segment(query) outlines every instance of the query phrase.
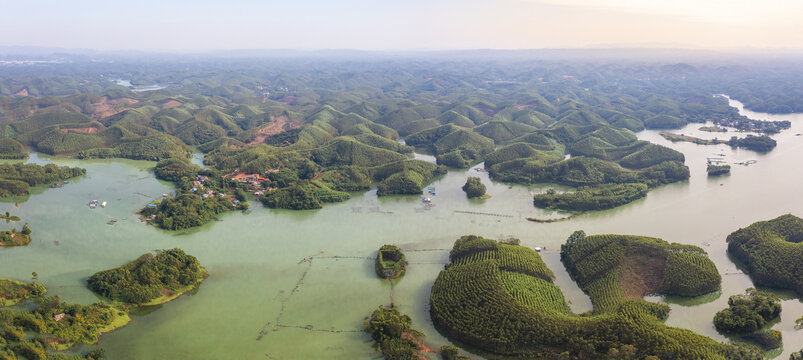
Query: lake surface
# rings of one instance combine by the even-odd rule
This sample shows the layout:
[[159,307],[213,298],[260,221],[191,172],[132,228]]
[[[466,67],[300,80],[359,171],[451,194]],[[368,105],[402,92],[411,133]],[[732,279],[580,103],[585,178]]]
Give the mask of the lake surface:
[[[581,229],[588,234],[610,233],[648,235],[675,242],[698,245],[707,250],[723,277],[722,292],[696,299],[650,299],[670,303],[669,325],[687,328],[724,342],[729,340],[715,331],[712,321],[715,312],[726,307],[728,296],[742,293],[753,284],[727,256],[725,236],[741,227],[788,213],[803,216],[803,136],[803,114],[773,115],[744,111],[738,102],[730,101],[751,119],[792,120],[792,128],[774,136],[779,146],[766,155],[722,145],[712,146],[668,142],[655,131],[642,131],[638,137],[682,151],[691,170],[691,180],[651,190],[646,198],[615,209],[585,214],[568,221],[553,223],[530,223],[526,217],[562,217],[557,213],[533,208],[530,193],[544,191],[549,185],[521,186],[490,182],[487,173],[473,169],[452,171],[434,181],[433,207],[426,211],[419,196],[376,197],[375,190],[352,194],[351,200],[312,211],[269,210],[253,200],[249,213],[232,212],[198,229],[176,233],[159,230],[140,222],[134,212],[153,199],[172,191],[171,184],[155,180],[151,162],[119,160],[80,160],[34,156],[28,161],[85,167],[88,175],[59,189],[47,189],[19,204],[0,202],[0,212],[9,211],[31,225],[33,242],[27,247],[0,249],[0,276],[29,281],[34,270],[51,294],[71,302],[90,303],[99,299],[85,287],[86,278],[95,272],[120,265],[152,250],[179,247],[198,258],[211,275],[195,293],[158,307],[137,312],[128,326],[103,336],[100,342],[110,359],[318,359],[322,358],[377,359],[370,337],[362,331],[364,320],[374,309],[391,301],[390,284],[375,277],[371,258],[382,244],[395,244],[404,249],[410,263],[406,274],[392,290],[393,301],[413,319],[414,326],[425,333],[427,342],[435,347],[448,342],[430,324],[427,301],[432,283],[448,259],[448,250],[460,235],[473,234],[494,238],[518,237],[525,246],[547,248],[540,254],[557,276],[557,281],[575,313],[591,310],[590,301],[571,280],[559,260],[559,247],[573,231]],[[803,346],[803,331],[794,331],[794,320],[803,313],[803,302],[785,293],[781,320],[772,327],[782,332],[785,346],[780,360]],[[707,178],[706,158],[723,156],[729,164],[753,159],[758,163],[748,166],[733,165],[730,176]],[[493,197],[487,200],[468,200],[460,188],[469,176],[480,176]],[[702,124],[693,124],[675,132],[702,137],[729,137],[737,133],[708,133],[697,130]],[[106,208],[89,209],[86,204],[90,199],[109,202]],[[22,224],[0,223],[3,229]]]

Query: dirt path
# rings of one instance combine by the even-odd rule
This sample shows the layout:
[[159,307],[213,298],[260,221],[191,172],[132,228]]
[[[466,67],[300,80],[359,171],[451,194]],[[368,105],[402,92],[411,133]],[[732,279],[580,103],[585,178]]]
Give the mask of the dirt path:
[[[294,129],[298,127],[297,125],[290,123],[289,117],[285,115],[281,115],[276,117],[271,116],[271,122],[263,126],[257,130],[257,134],[254,140],[250,141],[247,145],[255,145],[263,143],[267,137],[277,134],[289,129]],[[284,129],[285,125],[288,125],[288,129]]]

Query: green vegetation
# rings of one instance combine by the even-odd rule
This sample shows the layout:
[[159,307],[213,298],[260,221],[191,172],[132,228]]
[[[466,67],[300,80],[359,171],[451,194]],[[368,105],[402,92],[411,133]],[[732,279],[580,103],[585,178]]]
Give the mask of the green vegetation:
[[102,349],[94,349],[82,356],[75,355],[69,356],[51,351],[66,350],[78,344],[95,344],[102,333],[110,332],[127,324],[131,320],[127,313],[115,307],[100,302],[89,305],[63,303],[58,296],[42,297],[46,290],[43,285],[34,283],[27,284],[10,280],[0,280],[0,304],[12,305],[17,301],[21,301],[31,298],[33,304],[26,304],[25,308],[9,309],[0,309],[0,359],[69,359],[73,360],[84,359],[102,359],[104,353]]
[[780,331],[776,330],[764,330],[766,331],[761,331],[742,336],[741,339],[750,342],[757,344],[758,346],[767,351],[779,348],[782,346],[782,335]]
[[25,223],[21,231],[17,231],[16,228],[9,231],[8,230],[0,231],[0,246],[23,246],[28,245],[31,241],[30,235],[32,231]]
[[461,355],[459,353],[459,349],[452,345],[444,345],[440,347],[441,359],[444,360],[467,360],[471,359],[470,357]]
[[[97,343],[100,334],[112,331],[126,324],[131,320],[127,313],[107,304],[97,303],[89,305],[69,304],[62,302],[57,295],[52,297],[39,297],[35,299],[36,306],[34,310],[26,311],[0,310],[0,327],[4,329],[0,335],[8,346],[6,351],[10,350],[18,356],[23,356],[28,359],[49,359],[54,357],[47,350],[65,350],[79,344],[92,344]],[[36,334],[30,340],[26,332]]]
[[297,185],[295,184],[288,187],[272,191],[266,194],[261,200],[264,205],[270,208],[276,208],[298,210],[318,209],[322,207],[321,201],[315,195],[314,191],[310,185]]
[[186,192],[182,192],[174,197],[167,197],[157,202],[155,207],[147,206],[140,211],[140,215],[151,223],[167,230],[179,230],[203,225],[214,219],[216,215],[228,210],[232,210],[247,207],[247,203],[239,204],[234,204],[229,197],[221,195],[215,195],[204,198],[200,195]]
[[707,172],[708,176],[717,176],[727,174],[731,173],[730,172],[731,166],[729,165],[720,165],[710,164],[708,165],[707,166]]
[[380,278],[391,279],[399,278],[404,275],[406,269],[407,263],[405,256],[401,249],[393,245],[383,245],[379,250],[375,262],[375,269],[376,273]]
[[163,303],[174,299],[198,285],[209,275],[195,257],[186,254],[180,249],[174,249],[157,251],[156,255],[146,253],[135,260],[117,268],[102,271],[90,276],[87,282],[90,289],[102,296],[125,303],[143,305],[154,305]]
[[771,293],[759,291],[753,288],[748,288],[745,295],[734,295],[729,298],[728,302],[729,308],[720,311],[715,315],[714,320],[715,327],[721,332],[742,334],[755,332],[761,329],[767,323],[779,317],[781,310],[780,299],[775,295]]
[[791,354],[789,360],[803,360],[803,349],[802,349],[799,351]]
[[466,182],[463,186],[462,189],[466,194],[468,198],[480,198],[486,196],[486,187],[481,181],[479,177],[469,177]]
[[26,195],[30,193],[29,188],[32,186],[37,186],[56,182],[60,182],[75,177],[85,175],[86,171],[85,169],[74,167],[60,167],[54,164],[48,164],[44,165],[16,163],[12,164],[7,163],[5,164],[0,164],[0,197],[5,197],[22,195]]
[[385,359],[394,360],[411,360],[421,358],[421,354],[422,350],[419,344],[422,333],[412,328],[410,316],[400,313],[393,305],[389,308],[382,306],[373,312],[366,324],[367,330],[375,342],[377,350],[383,354]]
[[756,285],[793,290],[799,294],[803,294],[803,279],[800,275],[803,271],[803,220],[788,213],[772,220],[756,222],[747,227],[731,233],[727,238],[729,253],[744,264],[746,271],[752,278]]
[[616,309],[622,301],[629,299],[639,299],[647,294],[660,294],[693,297],[716,291],[720,286],[721,278],[714,264],[701,248],[691,245],[668,243],[660,239],[640,236],[614,235],[604,235],[586,236],[581,232],[576,232],[561,248],[561,257],[569,272],[582,288],[591,297],[595,314]]
[[413,146],[422,148],[436,155],[437,163],[447,166],[461,168],[465,168],[478,161],[483,157],[494,150],[494,141],[465,128],[450,124],[441,126],[412,134],[405,139],[407,144]]
[[9,138],[2,138],[0,141],[0,159],[24,159],[28,157],[28,153],[25,151],[24,146],[17,141],[13,139]]
[[775,140],[766,135],[756,136],[751,135],[747,135],[746,137],[740,139],[734,136],[726,143],[733,147],[737,147],[744,148],[755,151],[760,152],[766,152],[770,151],[776,147],[777,143]]
[[201,168],[196,165],[190,163],[188,159],[174,158],[170,158],[159,161],[154,168],[154,173],[157,179],[173,182],[178,182],[184,179],[192,179],[196,177]]
[[5,222],[16,221],[21,221],[21,218],[17,216],[13,215],[11,215],[8,211],[4,213],[6,214],[0,214],[0,219],[3,219],[7,221]]
[[594,187],[582,187],[573,192],[563,193],[558,193],[553,189],[549,189],[544,193],[534,195],[534,205],[541,208],[565,210],[570,211],[580,211],[599,210],[612,208],[626,204],[638,199],[646,196],[648,189],[647,185],[640,183],[628,183],[624,184],[607,184]]
[[0,279],[0,307],[14,305],[29,298],[42,295],[46,292],[45,286],[34,282],[30,283],[26,283],[14,280],[6,279]]
[[[606,285],[614,287],[607,292],[621,295],[606,307],[603,296],[610,295],[600,291],[589,291],[597,315],[579,316],[571,314],[560,289],[551,282],[554,276],[535,251],[518,245],[504,244],[475,236],[465,236],[457,240],[450,254],[450,262],[433,283],[430,313],[435,326],[448,337],[489,353],[488,357],[545,358],[581,359],[586,358],[603,358],[610,354],[632,354],[630,358],[703,359],[761,359],[764,354],[757,349],[742,345],[726,345],[687,330],[665,326],[661,321],[667,314],[668,306],[637,300],[624,300],[623,291],[618,288],[618,273],[601,263],[594,267],[601,279],[613,279]],[[664,266],[667,273],[665,289],[669,293],[696,294],[716,289],[720,281],[712,262],[693,247],[667,244],[657,239],[616,237],[634,245],[629,251],[638,252],[645,256],[655,253],[657,258],[677,253],[676,264]],[[563,253],[569,268],[591,270],[590,266],[578,265],[575,260],[591,265],[592,257],[604,263],[605,257],[595,256],[581,234],[575,234]],[[588,254],[589,258],[576,259],[582,253]],[[642,269],[647,273],[657,274],[653,269]]]

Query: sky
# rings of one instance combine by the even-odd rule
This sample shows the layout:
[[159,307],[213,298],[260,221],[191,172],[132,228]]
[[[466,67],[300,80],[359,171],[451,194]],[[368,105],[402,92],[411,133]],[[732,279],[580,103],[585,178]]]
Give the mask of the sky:
[[197,51],[239,49],[339,49],[396,50],[509,49],[631,47],[670,47],[700,49],[803,49],[803,0],[339,0],[229,1],[189,0],[71,0],[0,0],[0,46],[36,46],[106,50]]

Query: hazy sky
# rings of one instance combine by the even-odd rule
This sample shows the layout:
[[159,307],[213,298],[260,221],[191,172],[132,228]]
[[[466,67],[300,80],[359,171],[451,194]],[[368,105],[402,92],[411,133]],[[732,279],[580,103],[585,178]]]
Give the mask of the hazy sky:
[[362,49],[377,50],[434,49],[604,47],[776,48],[803,49],[803,0],[348,0],[220,1],[198,0],[148,0],[126,1],[102,0],[0,0],[0,45],[23,45],[102,49],[185,50],[290,48],[297,49]]

